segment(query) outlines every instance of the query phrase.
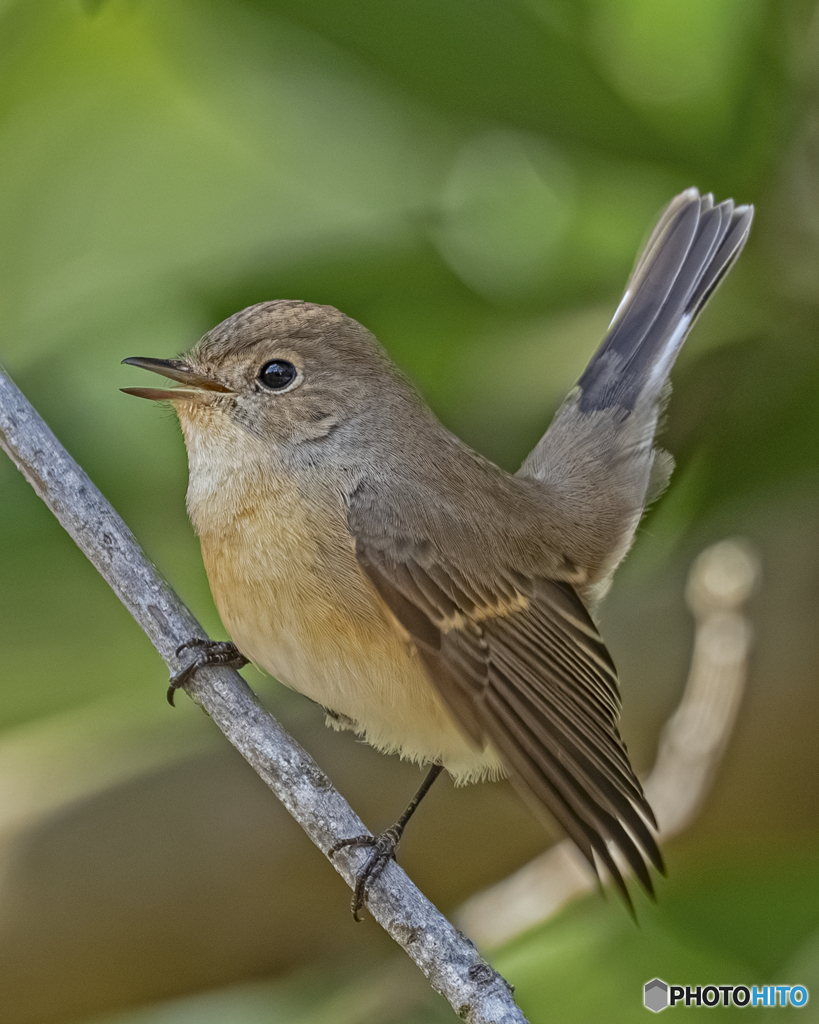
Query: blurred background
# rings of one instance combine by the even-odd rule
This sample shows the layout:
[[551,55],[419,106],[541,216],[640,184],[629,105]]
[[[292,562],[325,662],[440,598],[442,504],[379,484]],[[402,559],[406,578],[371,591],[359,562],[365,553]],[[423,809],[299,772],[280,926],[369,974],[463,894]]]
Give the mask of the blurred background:
[[[373,329],[451,429],[509,469],[517,468],[604,333],[638,250],[665,202],[688,185],[758,206],[748,249],[696,328],[677,365],[664,443],[678,460],[672,486],[648,517],[602,611],[602,630],[622,674],[624,735],[640,771],[651,769],[661,726],[679,700],[691,656],[693,625],[683,597],[687,570],[701,549],[724,536],[745,536],[761,557],[762,583],[747,609],[755,636],[747,693],[723,764],[700,818],[666,848],[669,871],[654,906],[637,894],[638,928],[617,901],[593,893],[491,955],[533,1023],[643,1020],[642,984],[656,975],[673,984],[813,984],[801,1021],[819,1021],[819,151],[819,9],[803,0],[251,0],[0,1],[0,360],[133,529],[153,559],[212,634],[223,637],[185,511],[186,457],[173,413],[118,392],[143,378],[119,361],[129,355],[174,356],[229,313],[266,298],[297,298],[335,305]],[[109,1024],[444,1022],[455,1016],[375,924],[353,925],[345,885],[207,719],[186,699],[172,712],[163,699],[168,674],[148,642],[5,456],[0,463],[0,1020],[14,1024],[76,1020]],[[503,783],[455,791],[448,781],[430,795],[401,849],[404,868],[446,913],[554,842]],[[420,772],[328,730],[310,703],[249,669],[245,675],[374,829],[389,825],[419,782]]]

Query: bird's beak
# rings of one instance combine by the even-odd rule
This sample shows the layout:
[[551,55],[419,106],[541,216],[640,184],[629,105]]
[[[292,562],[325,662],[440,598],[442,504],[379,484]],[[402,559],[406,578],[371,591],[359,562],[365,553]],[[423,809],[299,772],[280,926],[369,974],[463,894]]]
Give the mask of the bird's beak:
[[121,388],[124,393],[151,400],[192,401],[200,400],[204,397],[203,392],[211,392],[230,393],[231,389],[193,369],[181,359],[166,360],[146,357],[130,357],[123,360],[123,364],[133,365],[159,374],[188,386],[187,388],[162,389],[154,388]]

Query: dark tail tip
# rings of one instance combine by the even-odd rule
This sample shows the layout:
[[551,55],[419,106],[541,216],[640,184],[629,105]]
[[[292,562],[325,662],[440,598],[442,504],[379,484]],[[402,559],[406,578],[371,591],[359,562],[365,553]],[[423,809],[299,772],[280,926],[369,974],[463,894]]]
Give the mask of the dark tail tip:
[[663,213],[639,260],[607,334],[579,381],[579,405],[584,412],[617,406],[631,411],[645,392],[659,399],[663,385],[694,321],[740,253],[748,237],[754,212],[752,206],[735,206],[731,199],[715,205],[711,194],[702,196],[692,187],[675,198]]

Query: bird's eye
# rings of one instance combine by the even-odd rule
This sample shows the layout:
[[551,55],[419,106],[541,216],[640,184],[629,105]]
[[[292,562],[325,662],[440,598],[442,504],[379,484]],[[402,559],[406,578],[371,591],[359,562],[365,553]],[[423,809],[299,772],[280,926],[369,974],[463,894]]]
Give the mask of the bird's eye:
[[268,388],[275,391],[283,390],[293,382],[297,375],[296,367],[289,361],[276,359],[265,364],[259,372],[258,379]]

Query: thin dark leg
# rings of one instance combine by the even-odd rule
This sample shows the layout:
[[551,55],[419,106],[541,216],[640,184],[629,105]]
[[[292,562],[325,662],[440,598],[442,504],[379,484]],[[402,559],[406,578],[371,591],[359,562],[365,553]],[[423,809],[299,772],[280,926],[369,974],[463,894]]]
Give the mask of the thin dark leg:
[[368,884],[380,876],[390,859],[395,859],[397,849],[406,826],[421,802],[444,768],[436,764],[431,766],[424,780],[404,812],[393,826],[378,835],[365,835],[341,840],[328,851],[331,858],[341,849],[352,847],[369,847],[373,850],[366,863],[358,875],[351,905],[353,916],[356,921],[360,921],[359,912],[363,906]]
[[419,805],[443,770],[443,765],[433,764],[430,768],[420,787],[404,812],[393,827],[393,831],[397,832],[399,839],[403,833],[404,829]]

